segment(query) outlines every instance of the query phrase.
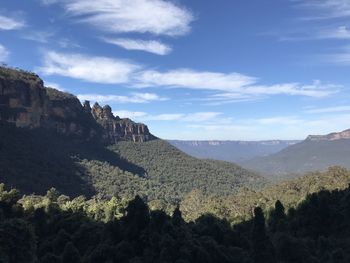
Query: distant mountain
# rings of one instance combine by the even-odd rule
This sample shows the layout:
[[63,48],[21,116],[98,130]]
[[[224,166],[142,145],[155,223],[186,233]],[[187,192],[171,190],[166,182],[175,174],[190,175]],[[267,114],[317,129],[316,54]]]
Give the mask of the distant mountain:
[[338,165],[346,168],[350,168],[350,130],[346,130],[338,133],[333,133],[326,135],[311,135],[301,142],[290,146],[277,153],[264,157],[258,157],[241,163],[244,167],[258,171],[271,178],[278,178],[293,177],[306,172],[318,170],[324,170],[331,166]]
[[179,149],[192,156],[199,158],[204,158],[220,160],[239,163],[256,157],[262,156],[266,156],[277,152],[289,146],[299,142],[295,140],[278,140],[256,141],[222,141],[218,140],[206,141],[191,141],[173,140],[169,140],[170,143]]
[[96,195],[101,198],[116,196],[122,198],[132,198],[137,194],[148,200],[162,200],[168,202],[176,202],[192,189],[197,188],[209,194],[228,195],[244,186],[255,188],[265,184],[266,180],[252,172],[231,163],[219,161],[197,159],[182,152],[165,141],[160,140],[150,133],[146,125],[141,123],[136,123],[129,119],[123,119],[113,115],[109,106],[102,107],[96,103],[91,108],[89,102],[81,103],[75,96],[53,89],[44,87],[43,81],[36,74],[8,68],[0,67],[0,183],[17,188],[26,194],[34,193],[43,194],[47,189],[54,187],[62,193],[71,196],[85,195],[89,197]]

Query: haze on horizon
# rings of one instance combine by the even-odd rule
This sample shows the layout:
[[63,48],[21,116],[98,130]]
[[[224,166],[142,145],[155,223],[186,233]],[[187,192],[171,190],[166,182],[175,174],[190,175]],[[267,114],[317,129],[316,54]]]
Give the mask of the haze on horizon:
[[146,123],[154,135],[168,139],[209,140],[240,140],[303,139],[310,134],[324,134],[349,128],[350,120],[349,87],[350,81],[348,71],[350,64],[350,0],[319,0],[219,1],[107,0],[34,0],[30,1],[12,0],[3,0],[0,9],[0,61],[12,66],[36,72],[44,79],[46,85],[75,94],[82,100],[97,101],[101,104],[109,104],[116,115]]

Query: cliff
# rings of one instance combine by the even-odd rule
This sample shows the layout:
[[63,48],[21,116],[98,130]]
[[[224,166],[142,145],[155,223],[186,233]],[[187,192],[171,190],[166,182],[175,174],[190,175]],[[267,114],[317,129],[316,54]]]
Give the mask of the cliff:
[[147,126],[141,123],[136,123],[128,119],[121,119],[117,116],[113,115],[111,109],[108,105],[102,107],[96,103],[91,109],[89,101],[84,102],[84,105],[73,95],[50,88],[45,88],[43,82],[38,75],[24,71],[0,67],[0,121],[10,122],[14,124],[18,127],[37,128],[44,128],[56,131],[57,133],[69,136],[74,136],[88,140],[95,139],[101,140],[104,143],[113,144],[119,141],[127,141],[142,142],[151,140],[156,138],[149,131]]
[[306,140],[313,141],[331,141],[343,139],[350,139],[350,129],[348,129],[341,132],[336,133],[331,133],[327,135],[309,135],[306,139]]

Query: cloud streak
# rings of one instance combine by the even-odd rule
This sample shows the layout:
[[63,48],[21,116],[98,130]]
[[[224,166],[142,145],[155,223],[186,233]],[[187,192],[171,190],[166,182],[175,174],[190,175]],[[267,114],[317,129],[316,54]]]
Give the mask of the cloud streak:
[[128,96],[116,95],[111,95],[89,94],[81,94],[77,95],[78,99],[82,101],[87,100],[91,101],[95,101],[103,103],[147,103],[157,101],[163,101],[167,100],[167,98],[159,96],[159,95],[151,93],[132,93]]
[[89,82],[108,84],[113,84],[128,83],[130,80],[130,75],[140,67],[138,65],[124,60],[114,59],[103,57],[94,57],[78,54],[59,53],[54,51],[50,51],[45,53],[42,67],[38,68],[39,71],[46,75],[59,75],[78,79]]
[[112,112],[116,115],[123,118],[127,117],[132,118],[133,118],[140,121],[168,121],[193,122],[201,122],[210,121],[219,117],[222,113],[218,112],[205,112],[183,113],[166,113],[153,115],[145,112],[136,112],[125,110],[117,110]]
[[0,44],[0,60],[1,62],[5,62],[7,60],[10,53],[7,49],[7,48]]
[[70,1],[62,1],[66,12],[79,21],[83,23],[87,23],[101,30],[116,33],[126,33],[130,32],[145,33],[149,33],[157,35],[166,35],[173,36],[184,35],[190,31],[190,24],[194,19],[192,12],[169,1],[157,0],[101,0],[97,1],[93,0],[72,0]]
[[307,19],[329,19],[338,18],[349,17],[350,15],[350,2],[347,0],[298,0],[300,1],[296,1],[299,6],[308,9],[321,11],[322,13],[316,16],[312,16]]
[[202,71],[197,71],[189,69],[177,69],[164,72],[146,69],[141,65],[128,61],[103,57],[97,57],[78,54],[60,53],[52,51],[44,53],[43,66],[39,68],[39,71],[46,75],[59,75],[82,80],[88,82],[107,84],[124,84],[128,87],[142,89],[142,88],[187,89],[207,91],[209,97],[206,98],[207,102],[216,104],[238,101],[243,101],[259,99],[264,97],[277,95],[300,96],[319,98],[326,97],[340,91],[341,86],[330,84],[325,84],[318,80],[313,81],[311,84],[293,83],[284,83],[268,85],[261,84],[258,78],[234,72],[229,73]]
[[169,54],[172,50],[173,49],[169,46],[158,41],[154,40],[148,41],[136,39],[120,38],[103,38],[103,40],[107,43],[119,46],[125,49],[130,50],[135,50],[148,52],[153,53],[159,55],[165,55]]
[[328,113],[332,113],[345,112],[350,111],[350,106],[336,106],[332,107],[321,108],[309,109],[304,112],[311,114],[317,114]]
[[9,17],[1,15],[0,16],[0,30],[17,30],[22,28],[25,27],[25,23],[24,21]]

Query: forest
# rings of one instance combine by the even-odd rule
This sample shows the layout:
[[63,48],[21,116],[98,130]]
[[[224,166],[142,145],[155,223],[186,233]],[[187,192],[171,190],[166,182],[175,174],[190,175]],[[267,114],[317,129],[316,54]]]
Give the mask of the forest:
[[350,220],[350,189],[329,191],[325,190],[311,194],[295,208],[286,209],[281,201],[276,201],[273,209],[267,211],[255,206],[253,218],[236,224],[230,224],[228,220],[219,218],[209,214],[202,215],[194,221],[187,222],[183,219],[182,214],[177,206],[170,216],[161,210],[150,210],[147,204],[138,196],[123,206],[115,198],[99,203],[95,200],[87,200],[82,196],[72,199],[60,194],[54,189],[50,189],[45,196],[23,196],[15,189],[7,190],[2,183],[0,190],[0,262],[38,262],[45,263],[63,262],[67,263],[92,262],[110,263],[115,262],[179,262],[210,262],[291,263],[316,262],[334,263],[349,262],[350,256],[349,244]]

